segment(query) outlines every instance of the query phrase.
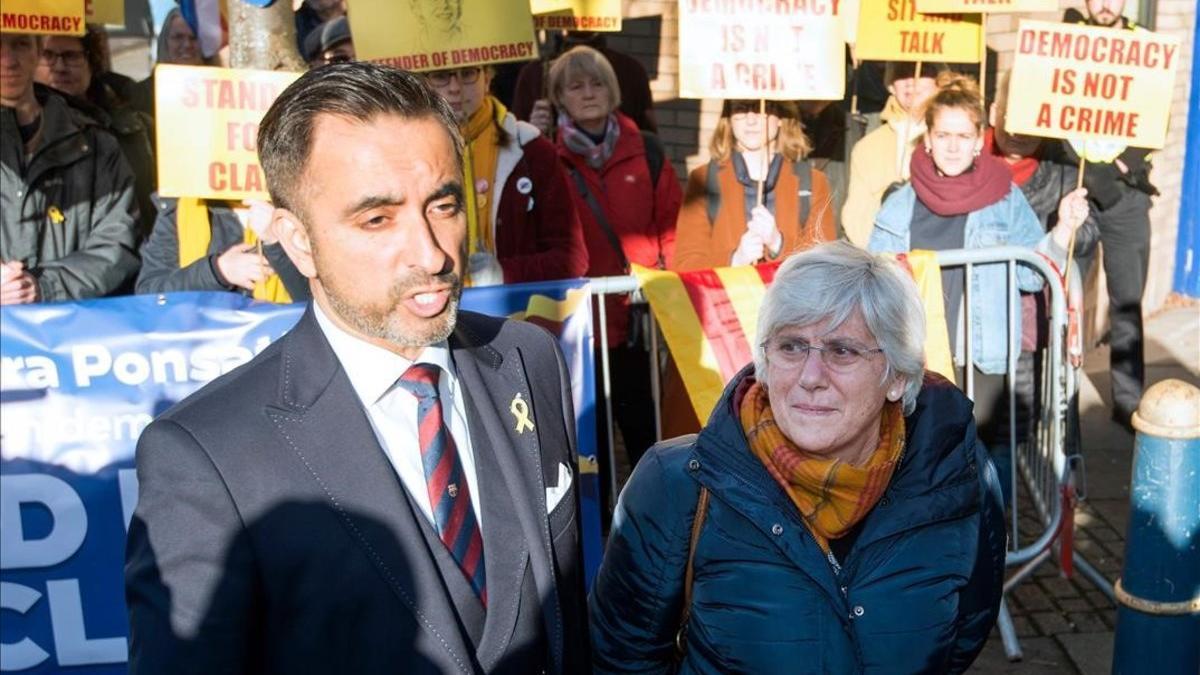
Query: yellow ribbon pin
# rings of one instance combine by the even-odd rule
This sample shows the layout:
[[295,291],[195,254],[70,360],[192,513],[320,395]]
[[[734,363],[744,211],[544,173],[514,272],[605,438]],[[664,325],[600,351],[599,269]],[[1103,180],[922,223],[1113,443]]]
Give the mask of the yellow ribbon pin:
[[515,431],[520,434],[526,430],[533,431],[535,427],[529,416],[529,410],[527,402],[522,398],[522,394],[519,392],[510,404],[510,411],[514,416],[516,420],[516,424]]
[[62,224],[65,220],[65,216],[57,206],[51,205],[47,211],[47,215],[53,224],[58,225]]

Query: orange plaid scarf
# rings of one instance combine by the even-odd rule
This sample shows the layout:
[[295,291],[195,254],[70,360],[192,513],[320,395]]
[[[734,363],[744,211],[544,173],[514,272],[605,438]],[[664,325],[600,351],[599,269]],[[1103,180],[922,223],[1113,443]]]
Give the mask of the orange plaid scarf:
[[829,540],[842,537],[870,512],[884,492],[900,459],[904,446],[905,426],[900,403],[887,402],[882,410],[879,445],[864,466],[855,466],[838,459],[826,459],[809,455],[798,449],[780,430],[770,407],[767,390],[756,381],[746,392],[739,409],[741,425],[751,449],[798,508],[806,525],[824,552],[829,553]]

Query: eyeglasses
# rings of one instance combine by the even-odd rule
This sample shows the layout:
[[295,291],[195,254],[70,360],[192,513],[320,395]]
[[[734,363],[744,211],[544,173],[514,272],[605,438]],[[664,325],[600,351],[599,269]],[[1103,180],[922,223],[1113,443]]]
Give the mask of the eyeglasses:
[[831,341],[822,346],[814,345],[802,339],[782,337],[764,343],[768,359],[787,369],[802,368],[806,363],[811,351],[820,352],[823,365],[833,371],[843,373],[854,370],[860,363],[874,354],[884,352],[881,348],[867,348],[837,340]]
[[48,49],[42,49],[40,56],[40,60],[44,65],[53,66],[55,62],[61,59],[64,64],[70,67],[80,67],[85,61],[85,53],[81,50],[61,51],[61,52]]
[[477,83],[482,72],[482,68],[478,67],[463,67],[465,68],[434,71],[427,73],[428,80],[436,87],[444,87],[448,85],[453,77],[457,77],[460,84],[468,85]]

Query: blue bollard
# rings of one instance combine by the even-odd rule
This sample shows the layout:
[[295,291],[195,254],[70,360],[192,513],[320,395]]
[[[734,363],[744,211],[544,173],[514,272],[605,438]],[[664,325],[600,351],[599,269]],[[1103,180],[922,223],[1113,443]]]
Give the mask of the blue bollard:
[[1145,394],[1132,418],[1136,436],[1131,492],[1131,505],[1122,576],[1114,588],[1119,604],[1112,671],[1116,675],[1140,673],[1194,675],[1200,672],[1200,389],[1179,380],[1166,380],[1151,387]]

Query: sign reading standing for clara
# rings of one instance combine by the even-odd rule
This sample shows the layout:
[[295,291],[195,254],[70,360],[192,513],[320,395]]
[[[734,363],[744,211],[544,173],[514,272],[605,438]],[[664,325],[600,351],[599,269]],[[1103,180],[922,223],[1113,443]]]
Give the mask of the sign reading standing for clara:
[[168,197],[191,197],[234,200],[269,200],[264,176],[258,161],[256,142],[259,122],[274,100],[299,74],[295,73],[171,65],[158,65],[155,70],[155,89],[158,183],[158,194]]
[[0,30],[6,33],[81,36],[85,33],[85,0],[4,0],[0,14]]
[[922,14],[917,12],[914,0],[861,0],[854,56],[860,60],[899,61],[913,62],[920,61],[952,63],[979,63],[982,34],[980,14]]
[[793,100],[799,99],[838,100],[844,97],[845,80],[843,31],[838,16],[839,0],[811,0],[807,2],[756,3],[747,8],[742,3],[714,2],[707,0],[679,0],[680,96],[684,98],[719,98]]
[[1011,79],[1021,84],[1010,89],[1004,125],[1012,133],[1066,139],[1115,141],[1126,146],[1160,149],[1165,142],[1175,75],[1181,55],[1179,38],[1148,32],[1026,20],[1020,22]]
[[534,16],[534,29],[539,30],[555,30],[605,32],[619,32],[622,26],[622,13],[621,0],[530,0],[531,10]]
[[354,0],[353,9],[348,15],[358,58],[412,71],[427,71],[535,59],[538,55],[529,0]]

